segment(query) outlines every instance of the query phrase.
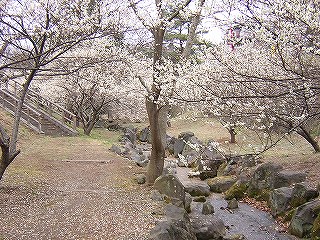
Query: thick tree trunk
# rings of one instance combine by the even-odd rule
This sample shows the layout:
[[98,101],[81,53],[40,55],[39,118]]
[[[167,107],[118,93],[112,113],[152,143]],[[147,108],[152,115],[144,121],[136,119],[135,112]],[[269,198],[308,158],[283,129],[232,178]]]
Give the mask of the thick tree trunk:
[[8,136],[2,126],[0,126],[0,145],[2,153],[1,155],[0,168],[0,180],[1,180],[4,173],[7,168],[10,164],[20,152],[20,150],[16,151],[10,151],[10,140]]
[[163,142],[163,124],[159,123],[163,119],[160,115],[160,111],[157,104],[147,99],[146,101],[146,105],[148,116],[150,126],[151,136],[151,141],[152,147],[150,159],[148,166],[147,175],[147,184],[153,184],[156,178],[162,174],[164,163],[165,152]]
[[320,148],[319,144],[316,140],[316,139],[312,137],[309,131],[307,130],[302,126],[300,126],[298,130],[297,128],[297,133],[304,138],[307,142],[311,144],[311,145],[315,151],[316,152],[320,152]]

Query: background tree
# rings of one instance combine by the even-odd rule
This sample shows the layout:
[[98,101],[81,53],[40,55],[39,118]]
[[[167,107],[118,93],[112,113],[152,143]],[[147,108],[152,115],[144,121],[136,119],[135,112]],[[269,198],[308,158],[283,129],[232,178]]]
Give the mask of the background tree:
[[[240,123],[244,123],[248,128],[258,130],[269,145],[274,145],[288,133],[296,132],[308,141],[317,153],[319,148],[314,132],[319,123],[319,51],[318,44],[319,32],[318,11],[319,5],[310,2],[307,7],[299,1],[287,1],[283,0],[276,3],[268,1],[240,1],[239,10],[243,14],[236,20],[236,24],[240,24],[244,32],[251,36],[246,38],[241,45],[235,47],[234,52],[226,45],[217,46],[208,52],[202,68],[202,78],[189,80],[202,90],[198,98],[206,102],[222,116],[226,116],[231,111],[237,110],[232,116],[241,117]],[[229,108],[224,104],[229,102]],[[271,131],[276,135],[271,135]],[[271,141],[271,137],[276,137]],[[234,121],[231,117],[230,122]],[[281,133],[280,137],[277,133]]]
[[[23,83],[23,90],[21,91],[15,117],[9,151],[11,156],[16,156],[17,140],[22,108],[28,88],[33,80],[42,74],[50,73],[65,73],[64,69],[51,69],[53,62],[62,58],[64,54],[72,49],[79,44],[90,39],[113,35],[117,28],[111,13],[115,8],[102,7],[102,1],[67,1],[63,0],[59,1],[18,1],[8,0],[1,3],[0,14],[0,32],[1,30],[0,42],[2,49],[0,68],[1,74],[5,81],[20,75]],[[102,14],[107,17],[102,18]]]

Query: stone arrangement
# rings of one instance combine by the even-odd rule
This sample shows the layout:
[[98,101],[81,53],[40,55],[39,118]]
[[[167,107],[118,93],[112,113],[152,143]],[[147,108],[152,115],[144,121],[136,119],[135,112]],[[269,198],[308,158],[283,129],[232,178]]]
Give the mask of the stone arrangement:
[[[319,189],[312,188],[306,181],[307,176],[305,173],[283,170],[282,166],[272,163],[263,163],[253,155],[237,156],[227,156],[217,148],[213,140],[205,144],[198,139],[192,132],[182,132],[177,138],[167,136],[167,144],[166,148],[167,156],[164,174],[157,179],[154,185],[155,191],[151,199],[162,201],[163,200],[169,203],[166,209],[166,220],[160,223],[151,231],[150,239],[226,239],[223,221],[214,217],[214,207],[206,199],[210,192],[223,193],[228,203],[227,209],[233,209],[238,207],[238,200],[246,196],[267,202],[274,217],[280,216],[290,223],[289,232],[295,236],[316,239],[320,238],[320,208]],[[151,149],[150,140],[150,130],[146,128],[139,131],[134,128],[125,128],[120,146],[112,146],[111,150],[132,160],[142,167],[147,167]],[[198,177],[205,182],[200,185],[189,185],[183,186],[175,175],[177,166],[190,168],[190,177]],[[199,202],[204,202],[202,212],[204,216],[200,219],[189,219],[187,213],[191,211],[190,204],[192,200]],[[144,183],[143,177],[139,176],[137,181],[140,185]]]

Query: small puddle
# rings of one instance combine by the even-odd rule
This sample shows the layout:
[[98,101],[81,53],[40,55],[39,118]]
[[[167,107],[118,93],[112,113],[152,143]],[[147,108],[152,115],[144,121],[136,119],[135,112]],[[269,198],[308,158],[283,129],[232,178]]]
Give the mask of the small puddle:
[[[208,198],[207,196],[207,201],[210,201],[214,207],[215,211],[214,215],[223,220],[225,225],[227,229],[227,236],[231,236],[237,234],[241,234],[245,236],[247,240],[294,240],[299,239],[291,235],[277,231],[277,224],[271,215],[271,214],[257,209],[244,203],[239,203],[239,208],[235,209],[230,212],[224,208],[228,207],[227,206],[227,201],[223,199],[223,194],[218,194],[212,193]],[[191,170],[187,168],[183,168],[177,167],[177,175],[183,184],[194,183],[207,185],[205,181],[202,181],[197,178],[188,178],[188,172]],[[202,203],[192,202],[191,209],[192,207],[192,212],[190,213],[190,217],[195,218],[202,216]]]

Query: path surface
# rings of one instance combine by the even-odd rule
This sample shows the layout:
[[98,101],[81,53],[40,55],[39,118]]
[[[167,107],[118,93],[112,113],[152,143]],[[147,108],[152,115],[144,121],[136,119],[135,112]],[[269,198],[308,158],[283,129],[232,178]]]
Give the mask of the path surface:
[[[291,240],[298,239],[293,236],[286,234],[280,233],[276,230],[277,226],[274,220],[271,215],[267,213],[252,207],[244,203],[240,203],[238,209],[233,210],[233,213],[232,213],[224,209],[227,207],[227,201],[224,200],[222,194],[216,194],[212,193],[207,199],[207,201],[210,201],[214,207],[216,216],[223,220],[228,229],[227,232],[227,236],[231,236],[235,234],[242,234],[249,240]],[[190,184],[194,183],[206,185],[206,182],[200,180],[196,178],[188,178],[187,174],[190,169],[186,168],[181,168],[177,167],[177,174],[179,178],[183,184]],[[190,215],[193,218],[197,218],[201,215],[202,207],[202,203],[191,202],[192,211]]]
[[121,239],[126,240],[145,239],[148,232],[154,225],[156,218],[152,213],[159,209],[158,203],[150,201],[149,188],[137,185],[134,181],[134,174],[142,170],[132,163],[109,152],[105,146],[91,140],[78,138],[43,138],[34,140],[34,142],[24,146],[28,151],[20,156],[9,168],[0,184],[0,239],[16,240],[25,239],[39,240],[44,239],[102,239],[106,240]]

